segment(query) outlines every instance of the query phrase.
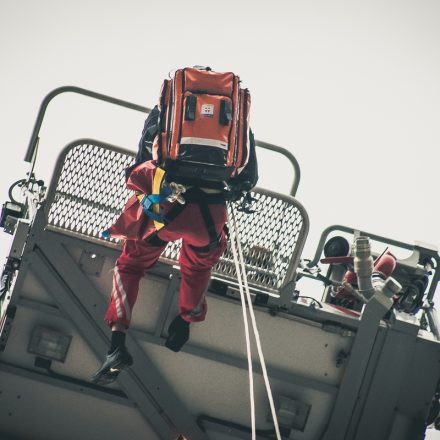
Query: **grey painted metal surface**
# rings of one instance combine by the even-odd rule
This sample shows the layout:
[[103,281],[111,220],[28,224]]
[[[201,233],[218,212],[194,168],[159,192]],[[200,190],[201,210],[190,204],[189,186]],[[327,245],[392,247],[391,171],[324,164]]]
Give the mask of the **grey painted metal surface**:
[[381,318],[382,318],[391,305],[391,300],[388,300],[388,307],[381,301],[373,297],[365,307],[362,316],[361,322],[350,355],[346,372],[342,381],[332,414],[330,422],[323,440],[346,439],[346,433],[365,373],[373,348]]
[[[82,338],[97,356],[104,355],[108,339],[103,328],[102,317],[105,307],[103,294],[95,292],[96,285],[91,283],[96,277],[92,274],[81,271],[79,266],[81,253],[75,249],[85,243],[87,250],[91,244],[68,236],[38,227],[40,216],[33,229],[32,237],[25,252],[25,256],[36,280],[51,296],[57,305],[40,303],[33,294],[31,299],[26,297],[28,292],[20,296],[17,291],[17,305],[22,308],[69,321],[75,324]],[[163,322],[171,317],[173,312],[171,298],[175,297],[178,284],[176,275],[169,282],[170,287],[165,295],[165,299],[157,309],[162,318],[157,321],[152,334],[145,336],[145,332],[132,332],[133,341],[128,345],[138,360],[137,365],[133,369],[136,380],[136,385],[132,382],[131,373],[121,377],[120,384],[136,407],[145,417],[161,438],[171,438],[159,422],[154,420],[154,408],[149,408],[147,403],[149,392],[146,383],[151,382],[160,387],[169,386],[158,380],[154,371],[160,364],[160,370],[166,372],[168,385],[180,379],[169,372],[170,362],[162,363],[157,356],[153,355],[155,366],[148,367],[148,362],[144,359],[147,353],[157,352],[149,345],[145,346],[143,341],[153,342],[161,354],[174,355],[162,347],[163,339]],[[199,332],[193,331],[192,342],[180,356],[184,358],[184,362],[200,359],[197,363],[205,365],[209,361],[210,368],[200,367],[203,371],[207,369],[213,372],[218,368],[223,378],[232,373],[229,386],[237,387],[232,378],[237,376],[236,371],[242,371],[239,381],[240,387],[246,387],[245,361],[240,346],[232,347],[229,338],[207,336],[206,331],[218,333],[218,319],[222,314],[235,315],[233,330],[237,337],[240,331],[239,304],[234,300],[220,299],[210,304],[215,311],[219,306],[217,316],[212,317],[208,326]],[[287,358],[285,367],[268,366],[275,382],[283,383],[282,389],[305,390],[300,393],[313,393],[315,401],[322,394],[332,397],[338,388],[330,384],[337,382],[335,374],[340,373],[336,368],[327,379],[324,375],[322,381],[289,370],[290,363]],[[183,417],[191,404],[184,399],[185,404],[178,404],[180,397],[167,397],[168,406],[174,406],[178,414],[173,414],[173,410],[166,409],[162,415],[171,418],[176,425],[180,416]],[[266,310],[261,310],[260,322],[265,314],[270,321],[296,327],[298,335],[307,330],[307,324],[302,322],[298,328],[298,323],[289,319],[271,317]],[[317,337],[321,334],[325,341],[349,341],[349,339],[324,332],[317,326],[312,326]],[[216,344],[237,350],[235,357],[224,353]],[[332,352],[322,353],[326,361],[320,364],[332,363],[333,348]],[[286,351],[288,341],[283,339],[279,350]],[[248,413],[244,413],[239,415],[241,423],[246,423]],[[31,287],[27,281],[23,281],[21,285],[39,291],[41,287]],[[135,346],[142,343],[142,353],[137,356]],[[309,371],[311,365],[306,362],[302,371]],[[196,394],[197,386],[186,383]],[[195,369],[191,367],[185,374],[190,376]],[[205,412],[216,414],[215,407]],[[179,426],[179,432],[191,432]],[[209,408],[206,403],[212,398],[205,396],[208,400],[202,407]],[[298,350],[303,344],[299,341],[297,348],[291,350]],[[106,272],[103,271],[101,278],[107,278]],[[168,267],[170,274],[176,270]],[[26,277],[24,270],[19,276]],[[11,356],[6,350],[6,359]],[[246,393],[241,396],[246,402]],[[109,255],[116,256],[111,249]],[[207,344],[211,345],[211,351],[207,348]],[[197,438],[193,433],[189,438]],[[215,381],[208,380],[213,386]],[[190,403],[195,397],[191,395]],[[225,365],[221,369],[217,365]],[[305,438],[310,437],[312,431]]]
[[[334,395],[338,392],[338,387],[334,385],[328,384],[323,381],[312,379],[304,375],[295,374],[287,369],[277,368],[270,366],[271,378],[281,381],[289,382],[299,387],[305,388],[324,393]],[[241,356],[236,356],[197,345],[191,341],[182,348],[182,353],[187,353],[193,356],[210,360],[244,370],[248,368],[247,361]],[[164,337],[163,325],[159,324],[160,332],[156,329],[154,334],[134,328],[130,328],[130,332],[136,340],[146,342],[163,347]],[[18,301],[20,306],[34,310],[41,313],[53,315],[59,317],[64,317],[62,311],[52,306],[48,306],[43,303],[25,298],[22,298]],[[168,292],[161,307],[166,307],[169,314],[169,305],[172,301],[176,292],[175,288]],[[261,367],[258,362],[253,361],[253,368],[256,373],[261,374]],[[164,321],[159,319],[158,322],[163,324]],[[208,297],[212,297],[212,294],[208,293]],[[171,282],[168,286],[172,286]]]
[[85,381],[75,380],[69,377],[57,374],[53,372],[43,372],[37,371],[7,363],[0,362],[0,370],[1,372],[24,378],[34,382],[37,382],[66,390],[73,391],[81,395],[88,396],[102,400],[107,400],[115,403],[133,408],[137,406],[122,393],[117,393],[113,390],[108,390],[98,389],[92,385]]
[[[36,269],[45,282],[47,282],[46,288],[53,289],[61,308],[68,310],[71,318],[80,328],[83,335],[90,345],[96,352],[101,351],[100,356],[104,355],[108,346],[108,340],[103,332],[98,333],[94,327],[85,316],[81,313],[81,306],[72,294],[70,289],[57,274],[56,270],[52,270],[48,262],[36,257],[32,259],[32,264]],[[148,397],[148,393],[142,390],[136,380],[128,375],[121,379],[121,383],[128,394],[137,404],[142,415],[146,418],[148,422],[159,435],[160,438],[171,439],[173,432],[172,427],[161,416],[159,407],[154,404]],[[45,257],[41,253],[39,257]]]
[[[368,396],[363,409],[361,418],[357,427],[356,440],[365,440],[373,438],[386,438],[389,433],[400,392],[400,387],[408,378],[408,374],[407,370],[413,355],[418,331],[418,327],[414,325],[409,326],[405,329],[397,330],[399,326],[395,324],[394,328],[388,330],[386,339],[382,350],[382,354],[377,364],[374,379],[370,385],[368,392]],[[373,425],[370,420],[376,420]],[[399,347],[399,350],[395,350],[394,347]]]
[[[195,424],[192,417],[179,403],[179,399],[168,386],[151,362],[140,350],[135,340],[128,335],[127,345],[137,362],[128,375],[124,376],[121,380],[128,393],[146,417],[165,438],[172,438],[172,431],[183,433],[189,437],[196,439],[206,438]],[[83,336],[95,350],[100,351],[101,356],[105,355],[109,337],[102,338],[104,324],[94,329],[91,325],[101,320],[105,309],[105,303],[84,274],[75,267],[74,262],[64,248],[42,237],[42,241],[37,243],[41,250],[37,250],[38,259],[33,263],[39,265],[41,271],[46,271],[46,277],[50,276],[48,271],[55,271],[53,278],[60,276],[62,280],[57,280],[64,288],[66,293],[62,308],[72,314],[77,307],[75,322],[81,329]],[[140,391],[139,378],[146,389],[142,394]],[[61,304],[61,292],[56,295]],[[85,326],[89,327],[88,331],[83,331]],[[41,261],[46,267],[42,266]]]
[[122,438],[129,438],[135,440],[143,440],[147,438],[153,440],[160,439],[145,421],[139,412],[130,406],[118,403],[85,393],[79,392],[44,381],[36,380],[32,377],[26,377],[1,369],[0,373],[1,393],[0,418],[0,438],[11,437],[21,440],[76,440],[80,438],[86,440],[103,439],[116,440]]
[[[119,245],[47,223],[45,213],[40,209],[27,237],[29,225],[23,224],[13,243],[16,255],[23,252],[20,270],[6,302],[17,309],[5,351],[0,354],[0,409],[0,433],[5,436],[36,440],[64,438],[121,438],[123,431],[133,439],[173,439],[181,432],[190,440],[201,439],[219,440],[249,438],[249,417],[246,365],[240,305],[229,291],[223,296],[208,294],[209,312],[207,322],[192,326],[190,343],[177,355],[163,347],[167,324],[175,315],[179,277],[176,268],[164,261],[144,277],[127,344],[137,361],[131,371],[124,373],[110,389],[97,388],[88,381],[106,351],[110,333],[102,321],[109,295],[109,271],[119,253]],[[434,332],[420,329],[420,320],[401,313],[386,321],[381,320],[388,305],[383,297],[373,297],[359,315],[344,312],[326,304],[320,309],[287,295],[282,299],[288,307],[281,311],[272,304],[256,306],[257,319],[276,403],[282,398],[289,398],[310,407],[304,431],[284,426],[285,438],[300,440],[363,440],[369,438],[380,440],[407,440],[420,437],[439,376],[440,346]],[[44,322],[73,334],[70,356],[64,364],[52,362],[53,375],[33,365],[33,356],[25,350],[32,326]],[[260,438],[267,438],[272,428],[260,370],[254,358],[256,378],[257,422]],[[87,254],[99,254],[100,266],[87,270]],[[301,246],[293,253],[289,264],[293,275],[302,250]],[[15,422],[27,418],[31,424],[27,427]],[[74,414],[75,428],[65,431]],[[435,252],[419,246],[422,251],[435,256]],[[52,417],[57,423],[45,427]],[[283,201],[286,196],[273,195]],[[17,390],[23,391],[18,399]]]
[[[376,313],[376,327],[365,310],[361,320],[344,315],[326,306],[324,310],[312,309],[305,303],[298,303],[289,312],[271,316],[264,307],[257,307],[257,320],[263,339],[263,346],[269,363],[268,369],[276,396],[287,395],[312,405],[304,433],[291,431],[289,439],[319,440],[326,423],[335,420],[332,411],[344,392],[344,383],[360,384],[355,402],[338,420],[347,426],[347,439],[356,438],[361,423],[370,424],[375,411],[381,388],[390,372],[386,367],[388,357],[394,359],[398,346],[385,336],[392,330],[379,323],[380,312]],[[247,433],[227,426],[230,422],[246,427],[250,418],[242,403],[246,401],[246,362],[239,338],[241,334],[240,307],[236,300],[210,294],[208,299],[210,310],[207,321],[199,326],[194,326],[190,342],[179,355],[179,363],[175,364],[176,356],[162,346],[166,324],[174,315],[178,281],[177,269],[164,265],[145,279],[145,289],[156,278],[164,281],[163,295],[155,295],[157,318],[147,313],[144,318],[154,320],[148,331],[132,329],[130,347],[139,346],[139,363],[132,375],[122,376],[119,384],[129,397],[131,411],[139,412],[159,434],[159,438],[171,438],[151,421],[154,409],[148,410],[145,400],[149,397],[147,371],[143,373],[136,369],[145,370],[144,358],[148,358],[179,399],[173,401],[178,413],[190,412],[195,420],[204,415],[219,419],[222,423],[204,422],[210,440],[246,438]],[[108,334],[101,320],[105,307],[107,269],[118,255],[118,251],[74,236],[69,233],[35,227],[24,254],[28,264],[18,277],[37,276],[59,305],[55,307],[42,295],[43,302],[38,300],[41,288],[24,280],[16,279],[23,293],[16,303],[24,319],[29,320],[20,310],[25,309],[32,313],[69,321],[84,329],[84,341],[99,358],[105,351]],[[433,390],[433,380],[426,380],[420,392],[411,382],[402,393],[402,373],[389,383],[394,395],[389,397],[389,409],[397,398],[398,413],[385,413],[389,432],[401,433],[404,426],[410,432],[416,428],[406,414],[411,414],[412,406],[407,395],[419,395],[418,401],[424,400]],[[410,337],[417,340],[416,346],[408,345],[404,353],[411,359],[410,375],[438,353],[438,343],[423,339],[413,330]],[[74,399],[95,399],[99,408],[101,400],[120,405],[117,401],[102,395],[102,391],[78,392],[77,386],[57,380],[56,389]],[[105,255],[104,270],[97,276],[80,269],[81,249]],[[258,421],[260,430],[270,430],[263,390],[256,392],[261,399]],[[14,376],[42,383],[36,370],[24,375],[16,374],[22,366],[13,364]],[[376,332],[367,362],[355,354],[357,345],[362,352],[372,344],[366,340]],[[342,350],[350,353],[348,363],[335,368],[338,353]],[[336,327],[334,334],[326,331],[330,323]],[[392,331],[404,336],[401,326]],[[405,321],[402,325],[407,329],[414,328]],[[6,360],[11,356],[7,350],[3,356]],[[391,373],[400,363],[395,360]],[[255,362],[257,378],[261,375]],[[73,367],[65,365],[65,372]]]
[[[79,331],[98,356],[102,356],[107,352],[108,340],[102,319],[94,321],[90,316],[90,311],[103,314],[106,306],[101,295],[97,294],[93,286],[86,278],[77,265],[72,265],[71,257],[62,246],[58,245],[49,238],[43,228],[45,223],[43,210],[39,210],[33,224],[33,232],[24,249],[24,257],[41,283],[51,295],[60,310],[62,310],[77,327]],[[135,402],[137,407],[153,427],[155,431],[160,433],[161,438],[174,438],[179,432],[183,432],[194,438],[204,439],[204,435],[192,420],[191,416],[178,406],[178,399],[169,388],[151,364],[148,373],[142,368],[133,368],[132,372],[120,380],[131,399]],[[130,344],[131,351],[144,367],[149,365],[149,361],[139,349],[135,341]],[[21,294],[13,295],[15,303],[19,300]],[[25,272],[21,271],[21,278],[25,277]],[[167,417],[167,412],[171,413],[171,418]],[[164,412],[164,407],[169,409]]]

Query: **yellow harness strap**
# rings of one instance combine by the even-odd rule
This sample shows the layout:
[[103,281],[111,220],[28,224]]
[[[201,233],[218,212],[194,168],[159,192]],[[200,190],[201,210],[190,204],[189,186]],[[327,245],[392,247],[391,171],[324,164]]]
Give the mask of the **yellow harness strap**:
[[[165,171],[161,168],[157,167],[154,177],[153,182],[153,189],[152,193],[155,194],[160,194],[161,186],[165,175]],[[159,216],[160,212],[160,205],[161,204],[157,203],[152,206],[154,212],[158,214]],[[154,224],[157,230],[161,229],[165,226],[164,224],[158,221],[154,220]]]
[[[161,168],[157,167],[154,175],[153,182],[152,195],[159,195],[164,177],[166,172]],[[156,214],[160,215],[160,203],[155,203],[151,205],[153,210]],[[159,230],[165,226],[165,224],[153,219],[155,228]],[[144,194],[137,194],[136,196],[139,202],[141,202],[148,195]]]

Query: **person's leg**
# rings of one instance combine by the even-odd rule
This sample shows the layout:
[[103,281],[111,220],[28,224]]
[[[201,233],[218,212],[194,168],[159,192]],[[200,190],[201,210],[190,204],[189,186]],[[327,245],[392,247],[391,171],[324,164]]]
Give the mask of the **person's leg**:
[[146,270],[150,269],[157,261],[166,246],[165,242],[155,242],[152,244],[146,241],[130,240],[126,240],[123,251],[116,263],[113,273],[113,285],[111,295],[111,301],[104,319],[113,331],[120,331],[124,332],[130,325],[132,312],[138,295],[139,283]]
[[205,297],[205,292],[209,282],[212,268],[215,265],[226,248],[226,240],[223,232],[218,247],[207,252],[200,252],[193,249],[188,241],[184,238],[182,242],[182,247],[179,259],[181,274],[181,282],[179,294],[179,314],[171,323],[168,330],[168,337],[165,345],[173,351],[178,352],[189,339],[189,324],[192,322],[199,322],[204,320],[207,312],[207,305]]
[[223,232],[222,234],[219,246],[207,252],[201,252],[192,248],[190,243],[185,239],[183,239],[179,261],[182,281],[180,286],[179,309],[181,317],[188,322],[196,322],[205,320],[207,309],[205,297],[205,292],[209,282],[212,268],[218,261],[226,248],[226,239]]
[[112,330],[111,345],[106,359],[101,367],[92,377],[92,381],[103,385],[114,381],[121,370],[132,364],[132,358],[125,346],[125,333],[130,325],[132,312],[137,298],[140,280],[146,270],[150,268],[156,263],[166,244],[160,243],[156,245],[144,241],[126,240],[123,251],[116,263],[113,273],[113,284],[110,304],[104,319]]
[[178,352],[189,338],[189,323],[204,320],[207,309],[205,298],[205,291],[210,279],[211,270],[226,248],[226,241],[223,229],[227,219],[226,207],[224,203],[209,205],[209,210],[217,235],[221,235],[219,246],[207,252],[203,252],[194,248],[203,247],[209,244],[210,238],[204,217],[198,204],[190,203],[176,219],[168,225],[162,236],[166,240],[173,240],[173,234],[182,238],[182,247],[180,253],[179,260],[181,275],[181,282],[179,294],[179,313],[169,326],[167,340],[165,344],[168,348],[174,351]]

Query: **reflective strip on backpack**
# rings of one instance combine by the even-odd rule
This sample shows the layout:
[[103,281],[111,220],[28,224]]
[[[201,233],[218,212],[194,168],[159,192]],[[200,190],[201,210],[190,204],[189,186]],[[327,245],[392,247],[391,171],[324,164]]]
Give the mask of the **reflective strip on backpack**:
[[182,137],[180,143],[182,145],[189,144],[194,145],[198,145],[209,146],[219,148],[226,150],[228,149],[228,144],[225,142],[213,139],[206,138],[192,137]]

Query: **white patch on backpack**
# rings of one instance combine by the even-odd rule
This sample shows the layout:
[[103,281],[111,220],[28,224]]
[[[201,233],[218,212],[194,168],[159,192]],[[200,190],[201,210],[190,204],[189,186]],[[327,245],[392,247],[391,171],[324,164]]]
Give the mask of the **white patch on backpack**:
[[201,107],[201,115],[207,117],[213,117],[214,113],[214,105],[212,104],[203,104]]

